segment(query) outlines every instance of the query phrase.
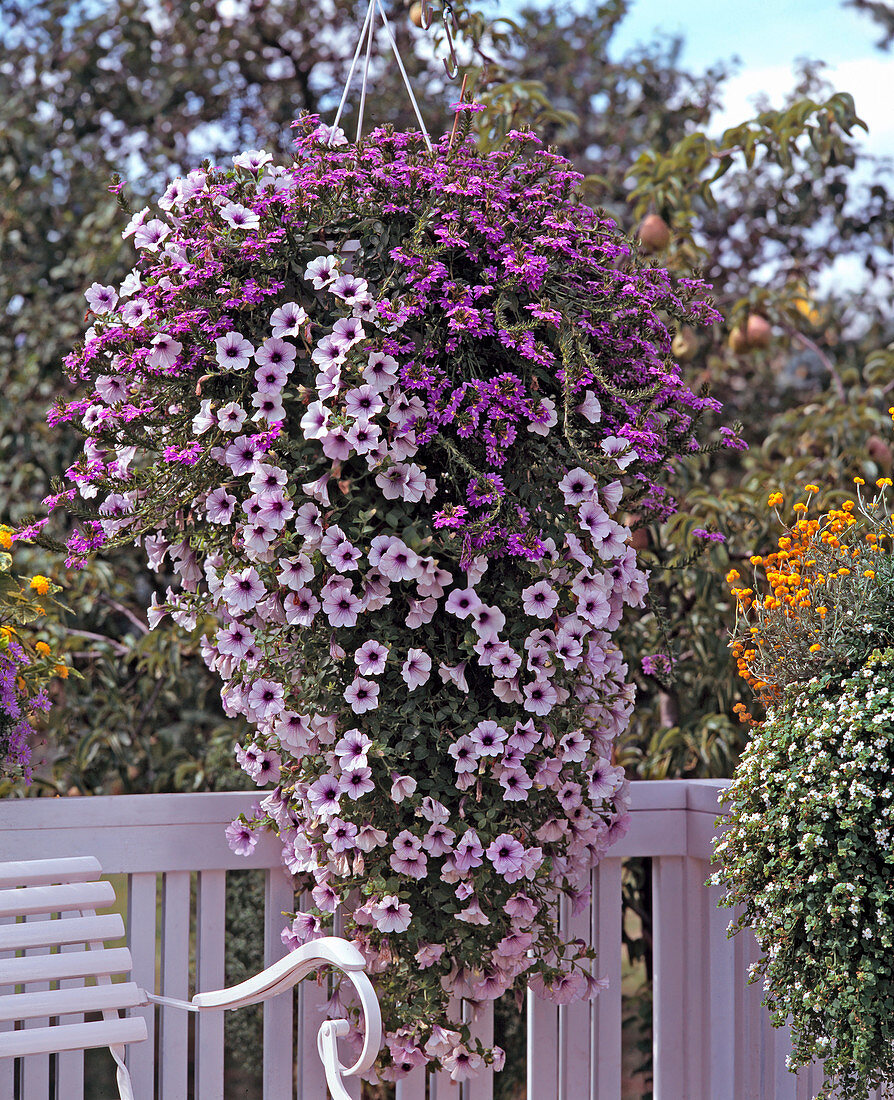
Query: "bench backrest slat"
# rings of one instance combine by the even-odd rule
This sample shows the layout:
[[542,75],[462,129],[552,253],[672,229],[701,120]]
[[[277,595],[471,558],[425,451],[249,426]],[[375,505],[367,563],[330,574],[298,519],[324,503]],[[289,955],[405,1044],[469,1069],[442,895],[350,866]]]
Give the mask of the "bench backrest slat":
[[97,880],[53,885],[43,885],[0,890],[0,916],[17,916],[29,914],[61,913],[67,911],[102,908],[114,904],[116,896],[113,885],[107,881]]
[[0,864],[0,889],[4,889],[24,886],[71,882],[91,881],[99,878],[102,872],[101,864],[98,859],[91,856],[6,862]]
[[146,1039],[146,1028],[141,1016],[28,1029],[4,1033],[0,1039],[0,1057],[20,1057],[28,1055],[53,1053],[70,1050],[79,1050],[141,1041]]
[[29,921],[0,927],[0,950],[22,950],[38,947],[52,947],[64,944],[113,940],[123,937],[125,932],[122,918],[118,913],[102,916],[76,917],[54,920]]
[[25,957],[0,959],[0,986],[46,981],[50,982],[65,979],[105,974],[129,973],[131,969],[131,955],[127,948],[105,948],[86,951],[75,951],[48,955],[40,957]]
[[0,996],[0,1021],[19,1020],[61,1016],[67,1013],[83,1013],[128,1008],[138,1005],[143,1001],[143,993],[134,982],[121,982],[54,990],[27,992]]

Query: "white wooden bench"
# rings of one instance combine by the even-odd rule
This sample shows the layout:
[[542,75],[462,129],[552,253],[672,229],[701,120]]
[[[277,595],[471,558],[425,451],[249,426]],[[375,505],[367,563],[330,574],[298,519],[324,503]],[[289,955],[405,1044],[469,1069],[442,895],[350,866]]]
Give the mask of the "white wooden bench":
[[[354,1065],[345,1068],[338,1057],[337,1038],[350,1030],[347,1020],[327,1020],[320,1026],[317,1045],[333,1100],[352,1100],[342,1080],[369,1070],[381,1046],[381,1021],[378,1003],[357,947],[342,938],[326,937],[301,946],[260,973],[234,987],[196,994],[190,1001],[152,995],[126,979],[132,968],[131,953],[127,947],[107,948],[104,942],[124,937],[124,923],[119,914],[97,915],[96,910],[114,905],[116,898],[112,883],[100,880],[101,867],[97,858],[80,857],[0,863],[0,988],[9,987],[14,991],[0,997],[0,1059],[72,1051],[108,1046],[116,1063],[120,1100],[150,1100],[135,1097],[125,1059],[125,1046],[147,1040],[146,1021],[140,1016],[120,1015],[124,1011],[153,1002],[191,1012],[219,1012],[265,1001],[291,988],[309,974],[325,964],[341,970],[354,986],[364,1015],[365,1029],[363,1048]],[[84,1014],[100,1014],[102,1019],[85,1021]]]

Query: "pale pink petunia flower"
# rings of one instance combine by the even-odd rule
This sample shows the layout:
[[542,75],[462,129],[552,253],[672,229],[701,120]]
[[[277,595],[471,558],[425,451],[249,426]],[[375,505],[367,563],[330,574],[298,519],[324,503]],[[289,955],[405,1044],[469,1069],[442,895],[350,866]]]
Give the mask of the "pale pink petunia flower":
[[337,590],[325,593],[322,603],[322,608],[331,626],[335,628],[346,627],[353,627],[356,623],[361,610],[361,601],[349,589],[342,587]]
[[445,610],[463,619],[476,612],[481,605],[480,600],[473,588],[455,589],[449,594],[445,603]]
[[257,368],[253,375],[258,387],[257,392],[266,396],[279,396],[288,378],[288,372],[284,364],[269,364]]
[[504,613],[496,606],[481,603],[472,613],[472,627],[481,639],[496,638],[505,625],[506,619]]
[[397,537],[393,536],[389,539],[386,548],[374,559],[370,554],[369,559],[371,565],[375,566],[382,575],[392,582],[406,581],[418,578],[421,572],[421,565],[417,554]]
[[387,647],[374,639],[370,639],[357,649],[353,655],[360,674],[364,676],[378,675],[384,672],[389,651]]
[[356,848],[355,840],[358,830],[354,823],[345,821],[337,817],[329,819],[326,831],[324,835],[324,839],[336,855]]
[[227,605],[231,611],[247,612],[253,609],[257,603],[266,593],[263,583],[253,566],[247,566],[243,570],[233,573],[228,573],[223,582],[222,593]]
[[381,430],[376,424],[372,424],[365,420],[359,419],[347,430],[346,439],[352,450],[361,455],[368,454],[378,445],[381,439]]
[[[497,872],[505,877],[518,874],[523,871],[525,850],[523,845],[509,833],[504,833],[497,836],[487,849],[486,854]],[[515,881],[511,877],[506,881]]]
[[469,733],[469,737],[475,745],[477,754],[480,757],[501,755],[502,747],[508,736],[507,731],[495,722],[491,720],[485,720],[478,723]]
[[283,601],[283,607],[287,622],[292,625],[310,626],[321,606],[320,602],[310,588],[300,587],[288,593]]
[[85,298],[92,311],[96,314],[103,314],[113,311],[118,300],[118,294],[113,286],[105,286],[95,281],[85,293]]
[[367,767],[367,752],[372,744],[371,740],[358,729],[349,729],[335,745],[334,751],[341,770],[345,772]]
[[559,488],[563,495],[566,505],[580,505],[592,500],[595,494],[596,484],[594,478],[580,467],[576,467],[568,472],[559,483]]
[[511,769],[504,769],[500,775],[499,781],[503,789],[503,797],[505,801],[526,801],[533,781],[523,768],[513,768]]
[[454,849],[453,859],[455,868],[460,874],[464,874],[473,869],[482,865],[484,854],[484,849],[475,830],[469,829],[462,836]]
[[232,158],[234,166],[244,168],[250,171],[256,172],[273,160],[272,155],[263,150],[248,150]]
[[432,663],[431,657],[424,650],[417,648],[410,648],[406,659],[401,669],[401,675],[408,687],[409,692],[427,683],[431,673]]
[[322,817],[331,817],[339,812],[339,800],[342,792],[339,780],[333,774],[325,774],[308,787],[307,798],[315,814]]
[[368,285],[367,280],[348,274],[342,274],[329,287],[330,292],[350,305],[363,304],[369,300]]
[[171,233],[171,227],[165,222],[159,219],[153,219],[148,222],[144,221],[135,226],[134,243],[136,248],[151,252],[157,252],[160,246]]
[[220,216],[235,230],[248,230],[259,229],[260,225],[259,215],[248,207],[240,203],[228,203],[220,208]]
[[361,340],[366,335],[361,320],[356,317],[345,317],[335,322],[331,335],[333,344],[345,352]]
[[224,488],[220,487],[211,491],[205,499],[205,509],[208,520],[216,524],[229,524],[232,520],[237,501],[236,497],[229,494]]
[[314,577],[314,568],[310,560],[304,553],[291,558],[279,558],[278,563],[280,567],[277,579],[293,591],[297,591]]
[[584,400],[576,406],[576,411],[591,423],[598,423],[601,419],[601,405],[593,390],[586,389],[584,397]]
[[614,458],[619,468],[624,470],[639,457],[637,451],[631,447],[629,440],[612,436],[602,440],[601,447],[604,453],[609,457]]
[[550,681],[546,679],[538,678],[523,686],[524,701],[523,705],[525,710],[531,713],[543,716],[550,713],[558,698],[557,692]]
[[379,687],[377,683],[358,675],[345,690],[343,694],[355,714],[361,714],[377,708],[378,704]]
[[228,845],[237,855],[247,856],[251,854],[258,841],[258,835],[237,818],[226,827],[225,834]]
[[167,333],[159,332],[151,339],[152,349],[146,361],[149,366],[165,369],[173,366],[182,350],[182,344]]
[[249,365],[255,351],[254,346],[237,331],[231,329],[223,337],[215,338],[216,358],[219,365],[224,368],[239,371],[246,369]]
[[374,790],[376,786],[372,780],[372,770],[367,766],[355,768],[345,773],[342,778],[342,787],[345,793],[352,799],[356,799]]
[[470,690],[465,675],[465,671],[467,662],[463,661],[456,665],[450,666],[441,661],[439,664],[439,674],[443,683],[451,682],[461,691],[466,693]]
[[384,895],[371,911],[376,927],[380,932],[389,933],[400,933],[405,931],[409,926],[411,918],[411,910],[409,904],[400,902],[397,896],[391,895]]
[[478,757],[477,746],[468,735],[463,735],[449,747],[448,754],[454,758],[455,764],[455,769],[458,774],[471,773],[476,770]]
[[267,721],[279,714],[284,708],[284,690],[281,684],[265,679],[260,679],[252,683],[248,696],[248,703],[252,716],[252,720],[259,721]]
[[522,590],[523,607],[526,614],[543,619],[549,618],[559,601],[559,596],[546,580],[542,580]]
[[363,372],[364,379],[375,391],[380,393],[388,389],[397,382],[398,362],[391,356],[379,351],[373,351],[369,355],[366,367]]
[[339,262],[337,257],[332,255],[318,257],[306,266],[304,273],[304,279],[312,281],[315,289],[319,290],[331,283],[338,275]]
[[368,420],[382,410],[384,404],[380,396],[368,384],[348,390],[345,396],[345,411],[347,415]]
[[270,318],[272,329],[272,335],[277,338],[300,335],[301,327],[308,322],[308,316],[304,308],[296,302],[286,303],[275,310]]
[[327,434],[331,411],[318,400],[310,403],[300,422],[300,426],[304,435],[307,440],[320,439]]
[[416,779],[405,775],[393,777],[390,795],[393,802],[399,804],[409,797],[415,792],[417,785]]
[[[439,962],[445,951],[445,944],[422,944],[414,957],[416,962],[420,969],[425,969]],[[428,1048],[430,1044],[426,1043],[426,1052],[431,1053]]]
[[450,852],[452,843],[455,838],[455,832],[442,823],[433,823],[423,839],[422,846],[433,857],[445,855]]

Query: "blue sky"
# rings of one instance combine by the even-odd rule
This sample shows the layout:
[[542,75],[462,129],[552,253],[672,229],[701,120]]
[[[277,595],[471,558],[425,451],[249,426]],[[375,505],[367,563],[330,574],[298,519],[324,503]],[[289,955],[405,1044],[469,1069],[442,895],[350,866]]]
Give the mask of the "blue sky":
[[747,67],[753,69],[790,64],[798,55],[838,62],[861,58],[878,53],[872,46],[878,35],[874,22],[833,0],[780,0],[776,3],[730,0],[634,0],[631,11],[615,39],[622,48],[649,39],[656,29],[682,35],[686,44],[684,59],[693,67],[704,67],[714,61],[739,55]]
[[[827,62],[826,77],[836,91],[848,91],[854,96],[858,112],[869,126],[869,135],[863,141],[869,153],[894,157],[894,52],[883,52],[874,47],[881,31],[873,21],[845,7],[839,0],[634,0],[629,13],[612,42],[615,58],[630,46],[651,40],[657,31],[680,35],[684,41],[683,62],[695,72],[717,61],[739,58],[739,68],[726,87],[723,111],[711,129],[719,131],[753,116],[753,99],[764,92],[773,106],[781,105],[786,93],[794,86],[794,62],[802,56]],[[500,6],[504,11],[530,4],[537,5],[541,0],[501,0]],[[588,0],[572,0],[576,7],[585,7]]]

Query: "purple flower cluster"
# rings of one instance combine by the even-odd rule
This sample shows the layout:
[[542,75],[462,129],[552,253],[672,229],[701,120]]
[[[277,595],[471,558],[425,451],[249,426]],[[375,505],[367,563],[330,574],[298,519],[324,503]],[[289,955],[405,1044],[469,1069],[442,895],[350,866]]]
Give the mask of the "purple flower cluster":
[[[151,626],[169,614],[184,629],[215,617],[202,642],[205,661],[221,675],[226,713],[247,717],[254,732],[236,751],[240,766],[268,793],[255,820],[234,822],[227,834],[236,851],[250,852],[257,826],[280,835],[285,863],[314,901],[283,933],[290,944],[320,935],[336,910],[378,977],[388,1028],[386,1078],[433,1061],[458,1078],[501,1053],[470,1047],[467,1030],[447,1025],[449,996],[491,999],[527,979],[559,1003],[599,993],[590,950],[558,936],[556,897],[583,895],[593,866],[627,827],[627,784],[611,753],[634,705],[627,667],[612,638],[626,607],[642,607],[648,585],[621,519],[624,500],[666,516],[674,505],[658,480],[676,456],[694,450],[693,421],[712,403],[689,393],[679,378],[663,316],[693,320],[707,312],[694,286],[677,293],[664,271],[635,266],[622,235],[573,197],[577,174],[524,133],[489,155],[445,139],[431,158],[417,135],[378,131],[357,147],[306,119],[297,124],[295,163],[281,168],[263,150],[236,156],[232,170],[192,171],[128,224],[141,261],[119,288],[95,284],[87,293],[95,324],[66,363],[88,394],[52,412],[55,423],[74,419],[87,435],[83,458],[68,471],[69,484],[96,509],[96,520],[69,542],[73,562],[107,542],[142,541],[153,571],[169,564],[180,584],[148,609]],[[65,506],[72,488],[48,502]]]

